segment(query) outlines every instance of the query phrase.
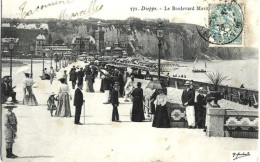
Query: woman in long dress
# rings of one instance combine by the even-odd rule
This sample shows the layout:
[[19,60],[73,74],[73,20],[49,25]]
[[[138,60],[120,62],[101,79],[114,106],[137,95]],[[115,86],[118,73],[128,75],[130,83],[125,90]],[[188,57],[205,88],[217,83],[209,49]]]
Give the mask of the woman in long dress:
[[38,104],[38,103],[34,94],[33,95],[32,87],[34,83],[32,79],[30,78],[29,77],[29,73],[25,73],[25,76],[26,78],[24,82],[24,95],[23,104],[26,105],[33,106],[37,106]]
[[156,109],[154,118],[152,126],[158,128],[169,128],[170,126],[170,121],[167,110],[166,105],[167,101],[167,97],[163,92],[163,90],[158,90],[158,94],[155,101],[154,102],[156,106]]
[[137,88],[135,88],[131,94],[133,98],[133,102],[132,111],[131,121],[136,122],[140,122],[144,120],[145,120],[143,106],[143,101],[144,97],[143,96],[143,89],[141,88],[141,84],[139,81],[137,84]]
[[59,79],[61,83],[60,88],[59,86],[58,97],[58,103],[56,113],[55,115],[61,117],[71,117],[70,102],[70,101],[72,98],[70,92],[69,87],[66,83],[65,85],[65,80],[66,79],[63,78]]

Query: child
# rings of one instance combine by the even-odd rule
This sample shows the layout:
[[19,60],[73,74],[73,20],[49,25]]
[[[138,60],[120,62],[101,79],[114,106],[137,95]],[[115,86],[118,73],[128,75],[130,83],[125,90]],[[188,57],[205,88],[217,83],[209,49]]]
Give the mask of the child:
[[14,141],[16,137],[17,129],[17,123],[18,125],[17,119],[14,113],[12,112],[13,108],[17,108],[17,106],[15,106],[13,102],[7,101],[9,102],[6,102],[7,105],[3,107],[6,108],[8,110],[5,115],[4,122],[5,133],[6,149],[6,158],[16,158],[19,156],[14,155],[12,151]]
[[49,109],[52,117],[53,115],[53,110],[56,110],[57,108],[55,104],[55,99],[57,102],[57,98],[55,98],[55,95],[53,91],[52,93],[49,97],[47,101],[48,109],[48,111]]
[[110,101],[113,107],[112,117],[112,121],[116,121],[119,122],[119,118],[118,109],[117,107],[119,106],[118,95],[118,90],[119,90],[117,85],[115,84],[113,87],[113,89],[110,94]]

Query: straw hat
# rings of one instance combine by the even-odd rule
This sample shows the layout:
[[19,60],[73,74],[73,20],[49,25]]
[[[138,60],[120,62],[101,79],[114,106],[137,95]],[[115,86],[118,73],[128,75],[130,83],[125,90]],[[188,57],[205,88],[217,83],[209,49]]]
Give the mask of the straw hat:
[[51,94],[51,96],[54,96],[55,95],[53,91]]
[[184,85],[190,85],[190,81],[186,81]]
[[15,102],[9,101],[8,101],[4,104],[6,104],[3,108],[9,109],[10,108],[17,108],[17,106],[13,103]]

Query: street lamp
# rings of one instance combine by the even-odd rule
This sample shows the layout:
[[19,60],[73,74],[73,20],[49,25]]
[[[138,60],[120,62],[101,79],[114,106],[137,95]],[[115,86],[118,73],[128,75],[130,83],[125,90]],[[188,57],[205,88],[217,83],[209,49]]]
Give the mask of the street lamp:
[[58,59],[58,55],[56,54],[54,55],[55,59],[56,67],[56,71],[58,71],[58,66],[57,65]]
[[43,72],[44,70],[44,64],[45,52],[43,52]]
[[12,86],[12,55],[14,46],[14,42],[12,39],[9,44],[9,48],[11,53],[10,60],[10,70],[11,84],[11,88]]
[[61,58],[62,63],[62,67],[64,67],[64,57],[63,52]]
[[33,58],[34,48],[33,44],[30,45],[31,59],[31,79],[33,76]]
[[161,51],[162,41],[164,34],[164,32],[162,28],[162,22],[160,21],[158,26],[156,30],[157,37],[159,42],[158,43],[159,50],[158,61],[158,81],[160,78],[160,59]]
[[51,47],[50,51],[51,57],[51,62],[50,67],[52,67],[53,52]]

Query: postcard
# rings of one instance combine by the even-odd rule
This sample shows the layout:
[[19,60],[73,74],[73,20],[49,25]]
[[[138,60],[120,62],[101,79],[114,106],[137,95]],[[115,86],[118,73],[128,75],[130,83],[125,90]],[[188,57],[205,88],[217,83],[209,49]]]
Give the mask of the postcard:
[[29,162],[43,161],[54,162],[58,161],[127,162],[238,162],[244,161],[257,162],[259,157],[258,136],[258,110],[259,94],[258,85],[259,33],[258,20],[259,0],[253,0],[106,0],[1,0],[1,7],[1,121],[0,160],[4,162],[13,161]]

